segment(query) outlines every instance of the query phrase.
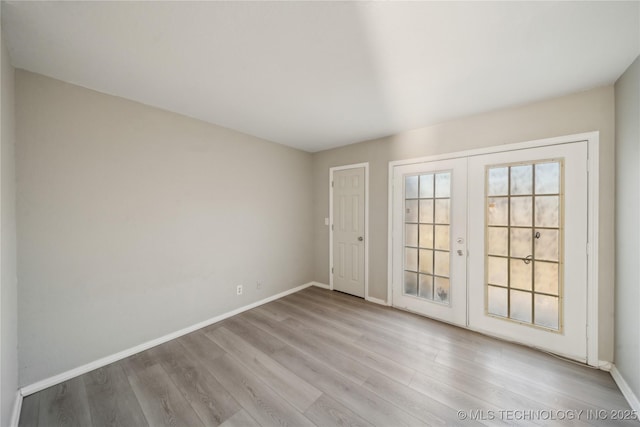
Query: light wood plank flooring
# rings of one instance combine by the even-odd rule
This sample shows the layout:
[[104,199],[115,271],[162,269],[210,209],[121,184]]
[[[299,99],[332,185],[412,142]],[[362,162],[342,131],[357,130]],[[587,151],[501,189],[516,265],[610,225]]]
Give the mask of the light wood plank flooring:
[[335,292],[312,287],[24,398],[19,426],[315,426],[517,425],[588,425],[619,424],[639,425],[634,421],[614,422],[611,417],[631,410],[609,374],[555,358],[550,355]]

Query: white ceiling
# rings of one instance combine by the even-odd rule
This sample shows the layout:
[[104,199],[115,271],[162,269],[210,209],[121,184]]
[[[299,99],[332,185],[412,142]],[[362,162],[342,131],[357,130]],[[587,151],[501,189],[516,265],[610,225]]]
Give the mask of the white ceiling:
[[537,100],[613,83],[640,52],[640,2],[191,2],[10,2],[2,3],[2,26],[14,66],[200,119],[270,140],[312,152],[425,126],[453,118]]

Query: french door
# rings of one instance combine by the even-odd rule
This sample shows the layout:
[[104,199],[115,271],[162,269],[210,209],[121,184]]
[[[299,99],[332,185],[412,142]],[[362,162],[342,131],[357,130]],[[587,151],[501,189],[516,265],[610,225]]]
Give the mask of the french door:
[[469,160],[469,175],[477,178],[469,181],[469,202],[475,215],[469,215],[469,252],[478,256],[469,257],[469,327],[586,362],[587,345],[587,142],[579,142],[475,157]]
[[397,166],[393,167],[392,249],[393,305],[407,310],[583,361],[587,355],[587,142],[570,143],[472,156],[449,160]]
[[459,325],[466,325],[466,213],[467,159],[463,158],[396,167],[394,173],[393,230],[398,239],[394,241],[393,261],[394,269],[393,305],[414,312]]

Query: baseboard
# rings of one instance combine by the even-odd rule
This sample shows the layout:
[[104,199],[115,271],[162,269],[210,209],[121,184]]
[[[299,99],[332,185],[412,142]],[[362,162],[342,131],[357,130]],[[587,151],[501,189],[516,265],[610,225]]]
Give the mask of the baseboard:
[[[382,305],[386,306],[390,305],[384,300],[372,297],[365,296],[365,300],[371,302]],[[312,285],[323,289],[330,289],[330,286],[326,284],[319,282],[311,282]]]
[[326,284],[319,282],[310,282],[312,285],[321,288],[326,289],[330,289],[330,286]]
[[612,377],[633,410],[637,411],[637,413],[640,413],[640,401],[628,384],[615,365],[612,365],[610,372]]
[[17,391],[14,403],[11,420],[10,421],[10,427],[18,427],[19,423],[19,420],[23,398],[23,397],[20,391]]
[[597,367],[601,370],[605,371],[606,372],[610,372],[612,369],[613,365],[612,363],[608,361],[604,361],[600,360]]
[[111,355],[45,379],[29,385],[25,386],[20,389],[21,396],[27,396],[47,388],[58,384],[83,374],[102,367],[138,353],[164,343],[223,320],[259,306],[281,298],[288,295],[299,291],[315,284],[315,282],[310,282],[299,286],[253,303],[203,321],[180,330]]
[[372,302],[381,305],[388,306],[389,304],[384,300],[372,297],[365,297],[366,301]]

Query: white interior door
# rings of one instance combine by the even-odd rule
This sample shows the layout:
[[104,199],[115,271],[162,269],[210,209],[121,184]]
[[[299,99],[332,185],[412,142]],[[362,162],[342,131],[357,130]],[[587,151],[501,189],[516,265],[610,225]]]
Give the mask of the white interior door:
[[587,142],[566,144],[469,157],[469,327],[492,334],[586,362],[587,351]]
[[332,256],[332,262],[331,285],[333,289],[361,297],[365,296],[365,183],[365,167],[356,167],[346,169],[332,170]]
[[466,215],[467,203],[466,186],[467,160],[464,158],[393,167],[393,306],[459,325],[466,325]]

